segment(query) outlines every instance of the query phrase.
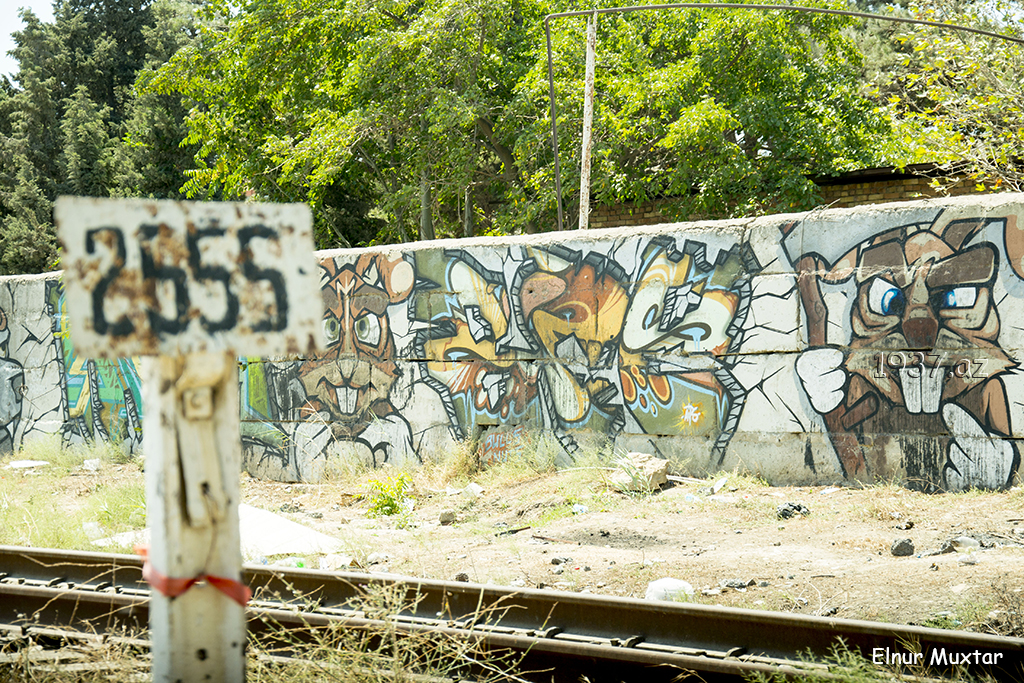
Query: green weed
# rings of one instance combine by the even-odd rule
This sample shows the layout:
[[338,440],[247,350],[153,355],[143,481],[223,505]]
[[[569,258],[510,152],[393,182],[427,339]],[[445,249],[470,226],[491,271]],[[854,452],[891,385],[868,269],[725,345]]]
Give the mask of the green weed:
[[139,481],[125,483],[98,486],[84,508],[85,516],[98,522],[105,528],[114,533],[123,531],[143,528],[146,524],[146,507],[144,482]]
[[371,480],[368,485],[370,489],[369,514],[377,517],[399,515],[407,509],[409,498],[407,494],[412,488],[412,477],[403,471],[397,474]]

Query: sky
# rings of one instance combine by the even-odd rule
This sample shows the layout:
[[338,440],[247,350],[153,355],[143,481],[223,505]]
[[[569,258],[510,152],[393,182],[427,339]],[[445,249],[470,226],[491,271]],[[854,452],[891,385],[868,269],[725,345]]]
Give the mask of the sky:
[[0,0],[0,53],[0,75],[12,75],[17,69],[17,62],[6,53],[15,48],[11,34],[22,29],[22,23],[18,15],[20,7],[31,9],[43,22],[51,22],[53,18],[52,8],[53,0]]

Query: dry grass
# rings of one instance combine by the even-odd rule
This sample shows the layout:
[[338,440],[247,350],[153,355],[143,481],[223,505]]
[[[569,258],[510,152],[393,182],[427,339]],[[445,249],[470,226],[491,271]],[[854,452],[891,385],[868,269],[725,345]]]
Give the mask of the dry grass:
[[[435,632],[406,633],[392,615],[411,611],[414,605],[403,602],[407,589],[403,586],[370,586],[350,608],[372,623],[365,630],[339,626],[303,633],[285,628],[273,622],[266,623],[269,634],[251,638],[247,648],[246,680],[251,682],[310,683],[325,681],[336,683],[438,683],[469,678],[478,683],[520,683],[524,680],[515,674],[522,656],[498,651],[486,651],[482,645]],[[149,658],[138,640],[92,638],[86,642],[54,650],[27,639],[0,641],[0,681],[7,683],[102,683],[151,680]],[[477,623],[499,621],[504,611],[499,607],[481,607],[472,617]]]
[[9,641],[0,647],[0,681],[12,683],[109,683],[114,680],[122,683],[150,681],[148,656],[144,654],[145,649],[121,639],[102,639],[96,638],[57,650],[46,648],[34,640]]
[[480,470],[479,457],[469,441],[458,443],[446,452],[445,457],[426,461],[420,469],[414,471],[414,482],[417,487],[424,490],[445,488],[449,486],[459,488],[464,487]]
[[[894,481],[824,493],[823,487],[771,488],[757,476],[735,471],[682,482],[657,493],[628,495],[608,488],[604,478],[616,453],[592,447],[578,456],[574,468],[554,469],[560,446],[547,440],[525,441],[502,463],[482,470],[470,448],[451,449],[444,457],[409,472],[415,508],[404,526],[393,517],[369,518],[369,482],[400,473],[388,468],[371,469],[360,463],[330,461],[327,480],[318,484],[289,484],[251,480],[243,475],[244,500],[281,513],[344,540],[350,553],[366,568],[369,555],[386,551],[388,571],[447,579],[465,571],[472,581],[561,588],[642,597],[648,582],[671,574],[691,582],[698,591],[696,602],[813,613],[840,604],[840,616],[921,623],[931,615],[949,613],[947,626],[1021,635],[1024,631],[1018,575],[1012,576],[1003,591],[989,588],[993,575],[983,553],[977,566],[959,566],[954,555],[936,559],[941,568],[929,572],[926,561],[890,559],[889,546],[894,537],[913,536],[920,551],[935,548],[943,538],[974,531],[1012,532],[1003,520],[1024,516],[1024,491],[930,495],[907,490]],[[141,475],[135,463],[117,465],[117,454],[97,455],[103,465],[99,475],[83,472],[82,463],[98,451],[45,453],[41,443],[34,453],[18,453],[18,458],[46,459],[53,464],[33,475],[0,469],[0,542],[93,549],[79,530],[87,520],[101,525],[106,533],[141,526]],[[334,668],[365,665],[334,652],[342,643],[340,634],[328,634],[313,648],[317,664],[278,661],[273,646],[249,663],[251,680],[331,680]],[[699,591],[731,576],[769,578],[770,586],[709,597]],[[816,580],[815,573],[834,573],[831,567],[819,568],[800,553],[810,544],[843,565],[836,580]],[[948,596],[907,618],[893,606],[918,594]],[[774,509],[783,502],[802,502],[810,507],[812,515],[779,522]],[[554,577],[550,558],[556,555],[572,556],[581,567]],[[915,570],[921,582],[900,595],[893,586]],[[483,486],[483,495],[448,495],[472,482]],[[439,512],[455,510],[458,522],[448,528],[439,526]],[[735,549],[745,546],[769,559],[753,564]],[[401,666],[410,680],[421,664],[407,658]],[[530,534],[572,541],[543,545]],[[898,524],[909,518],[917,523],[912,533],[899,530]],[[951,594],[950,585],[971,583],[970,592]],[[597,535],[600,529],[612,531],[611,547]],[[837,584],[848,579],[845,597],[836,598]],[[502,535],[502,529],[532,528],[516,535]],[[723,477],[727,479],[715,497],[709,491]]]
[[[58,438],[34,440],[18,453],[0,460],[0,544],[77,549],[95,549],[91,542],[95,538],[145,527],[144,486],[138,462],[128,461],[120,448],[105,443],[61,448]],[[13,460],[37,460],[50,464],[27,469],[12,469],[6,466]]]
[[1024,637],[1024,589],[1014,588],[1009,576],[1002,576],[993,581],[989,595],[961,600],[954,608],[925,622],[926,626],[979,632],[1002,636],[1018,638]]
[[[811,666],[801,670],[800,680],[809,683],[886,683],[894,681],[932,681],[940,679],[929,677],[933,672],[929,671],[929,667],[920,665],[898,668],[876,664],[841,643],[834,647],[826,660],[825,666]],[[988,676],[976,676],[965,670],[962,670],[953,678],[943,676],[941,680],[953,683],[994,683],[995,679]],[[793,679],[786,673],[781,672],[768,675],[764,674],[753,674],[744,678],[752,683],[785,683]]]
[[553,436],[540,435],[530,432],[520,438],[517,446],[509,447],[505,460],[493,464],[480,471],[477,476],[477,483],[486,488],[508,485],[530,480],[556,471],[556,458],[561,452],[561,447]]
[[[251,641],[247,680],[252,682],[269,681],[289,683],[328,681],[339,683],[377,683],[458,681],[469,675],[481,683],[501,683],[522,681],[515,673],[520,657],[499,652],[487,652],[478,644],[434,632],[405,633],[393,615],[413,610],[414,605],[403,602],[407,591],[404,586],[368,586],[355,607],[365,619],[374,621],[376,625],[365,630],[341,627],[318,630],[311,644],[300,641],[293,632],[271,626],[272,635],[261,642]],[[499,620],[503,612],[500,608],[482,606],[474,618],[478,623]]]

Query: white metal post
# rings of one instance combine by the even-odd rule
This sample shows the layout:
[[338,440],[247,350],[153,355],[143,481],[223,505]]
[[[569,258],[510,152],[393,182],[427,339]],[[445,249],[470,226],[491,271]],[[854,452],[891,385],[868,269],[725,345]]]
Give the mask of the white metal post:
[[595,92],[596,46],[596,36],[598,15],[595,11],[588,22],[586,46],[586,64],[584,98],[581,161],[580,199],[579,210],[579,229],[587,229],[589,225],[590,201],[590,181],[593,113]]

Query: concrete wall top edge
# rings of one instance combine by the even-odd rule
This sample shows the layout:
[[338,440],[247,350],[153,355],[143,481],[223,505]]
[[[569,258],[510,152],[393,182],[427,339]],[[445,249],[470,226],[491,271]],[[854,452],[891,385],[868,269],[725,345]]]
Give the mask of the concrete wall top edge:
[[63,270],[56,270],[35,274],[21,274],[0,276],[0,282],[12,283],[20,281],[30,282],[33,281],[43,281],[54,280],[62,278],[63,274]]
[[1024,204],[1024,193],[1001,193],[903,201],[844,208],[817,208],[806,212],[774,214],[764,216],[714,220],[690,221],[593,229],[582,231],[576,229],[525,235],[444,239],[360,248],[323,250],[316,252],[317,258],[340,258],[366,252],[395,254],[412,249],[438,249],[493,248],[511,246],[542,246],[570,241],[598,241],[649,237],[659,235],[677,235],[694,236],[711,233],[728,233],[740,242],[745,231],[777,226],[794,221],[816,225],[843,224],[854,218],[869,216],[898,221],[931,211],[972,209],[974,213],[1004,210],[1007,205]]
[[374,253],[395,254],[411,250],[485,248],[490,249],[511,246],[544,246],[554,244],[562,244],[568,241],[608,241],[664,235],[675,236],[681,234],[688,236],[717,233],[730,233],[739,241],[752,219],[747,218],[712,221],[665,223],[650,225],[590,229],[585,231],[570,230],[524,235],[430,240],[375,247],[323,250],[316,252],[318,259],[335,258],[370,252]]
[[914,213],[929,209],[940,210],[944,208],[970,208],[984,212],[1005,209],[1007,205],[1024,204],[1024,193],[1007,193],[972,195],[938,198],[926,198],[908,201],[898,201],[849,207],[832,208],[820,207],[804,212],[774,214],[753,218],[751,224],[751,228],[767,224],[771,225],[796,221],[823,223],[834,222],[843,222],[853,217],[868,215],[891,216],[907,213]]

